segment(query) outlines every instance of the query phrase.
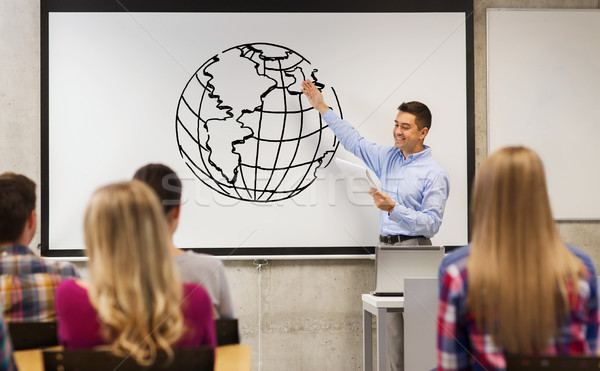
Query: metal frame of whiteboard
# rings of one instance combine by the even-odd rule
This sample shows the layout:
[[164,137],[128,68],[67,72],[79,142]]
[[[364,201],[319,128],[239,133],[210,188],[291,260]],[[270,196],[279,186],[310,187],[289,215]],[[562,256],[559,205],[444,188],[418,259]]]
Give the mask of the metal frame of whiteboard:
[[[48,44],[47,40],[49,12],[120,12],[126,7],[134,18],[136,12],[177,12],[185,6],[190,8],[184,11],[219,12],[252,12],[285,13],[309,12],[313,9],[323,12],[322,4],[315,2],[265,4],[261,6],[251,6],[241,1],[213,4],[149,1],[142,3],[127,0],[117,4],[109,1],[85,2],[70,0],[43,0],[41,4],[42,53],[42,113],[42,143],[41,222],[42,254],[46,256],[68,257],[82,255],[81,246],[74,244],[50,244],[48,234],[49,205],[48,200],[48,116]],[[434,14],[455,13],[464,18],[459,28],[454,29],[454,35],[463,41],[466,53],[459,58],[464,61],[465,69],[460,68],[459,72],[465,71],[464,85],[466,90],[464,111],[466,144],[465,149],[465,175],[453,177],[453,190],[446,209],[446,217],[439,236],[444,235],[443,231],[464,230],[464,237],[457,238],[450,246],[464,244],[468,235],[468,207],[457,217],[452,215],[453,204],[467,204],[470,185],[474,172],[474,100],[473,85],[468,83],[473,81],[473,61],[472,57],[473,21],[469,16],[473,2],[466,1],[443,4],[432,0],[410,1],[400,3],[373,4],[367,3],[334,1],[328,3],[328,12],[334,16],[336,11],[346,14],[360,13],[371,14],[378,12],[382,14]],[[210,240],[197,245],[177,244],[179,246],[217,255],[259,256],[275,254],[284,256],[313,255],[320,257],[326,255],[372,255],[377,232],[374,227],[373,235],[363,241],[353,241],[333,244],[317,240],[309,247],[302,242],[296,245],[292,241],[298,238],[288,238],[286,244],[264,244],[249,231],[238,230],[240,241],[221,245]],[[415,70],[407,70],[408,78],[397,88],[410,86],[412,80],[418,81],[419,72],[436,58],[426,58]],[[440,145],[434,146],[434,152],[440,161],[463,162],[458,158],[444,155]],[[383,115],[377,105],[362,101],[361,104],[376,107],[371,116],[383,116],[376,122],[384,122],[389,115]],[[362,123],[360,117],[350,120],[367,132],[369,116]],[[434,54],[443,55],[446,39],[437,47]],[[465,223],[457,228],[453,224],[464,217]],[[412,98],[418,98],[420,93],[411,87]],[[68,233],[79,230],[75,220]],[[462,113],[453,119],[455,123],[462,120]],[[316,236],[322,235],[326,241],[326,234],[312,233]],[[127,171],[118,177],[130,176]],[[349,108],[357,104],[348,103]],[[441,124],[439,128],[450,127]],[[455,131],[463,134],[463,129]],[[432,133],[430,143],[435,138]],[[192,220],[184,216],[183,220]],[[321,63],[314,63],[318,68]],[[184,228],[180,228],[179,236]],[[314,249],[320,250],[313,254]]]

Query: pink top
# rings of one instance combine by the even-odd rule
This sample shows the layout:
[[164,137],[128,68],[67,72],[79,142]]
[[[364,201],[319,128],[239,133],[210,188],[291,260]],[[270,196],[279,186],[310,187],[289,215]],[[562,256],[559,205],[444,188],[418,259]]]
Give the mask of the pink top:
[[[111,342],[106,340],[101,336],[101,326],[95,309],[90,302],[87,289],[77,284],[75,280],[70,279],[60,283],[55,296],[55,305],[57,316],[59,342],[67,349],[82,349],[91,348],[101,345],[107,345]],[[203,346],[217,347],[216,333],[211,300],[205,289],[201,285],[190,283],[183,283],[183,303],[181,307],[184,318],[186,331],[178,342],[174,346],[178,348],[183,348]]]

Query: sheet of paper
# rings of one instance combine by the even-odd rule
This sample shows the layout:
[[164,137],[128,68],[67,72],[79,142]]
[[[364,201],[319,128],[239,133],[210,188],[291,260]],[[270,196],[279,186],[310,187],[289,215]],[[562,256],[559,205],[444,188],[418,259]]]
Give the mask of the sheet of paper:
[[370,186],[377,189],[377,190],[381,191],[381,185],[379,180],[373,172],[367,168],[338,158],[336,158],[335,161],[337,166],[351,179],[365,179]]

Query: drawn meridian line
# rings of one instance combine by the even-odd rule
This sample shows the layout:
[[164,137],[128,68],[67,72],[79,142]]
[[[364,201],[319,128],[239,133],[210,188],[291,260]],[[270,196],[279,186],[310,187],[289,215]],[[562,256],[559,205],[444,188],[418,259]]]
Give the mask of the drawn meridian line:
[[[314,162],[316,158],[317,153],[317,149],[320,148],[322,135],[322,131],[324,127],[321,115],[319,115],[319,123],[320,127],[318,141],[313,157],[311,165],[315,163]],[[316,179],[316,172],[323,162],[322,159],[318,159],[320,160],[316,160],[320,163],[315,167],[314,173],[315,177],[310,183]],[[310,172],[311,166],[309,166],[306,171],[301,180],[299,184],[302,184],[306,178],[309,172]],[[318,80],[314,79],[315,83]]]
[[[343,119],[344,117],[341,105],[340,104],[337,93],[333,87],[330,87],[334,95],[334,97],[339,113],[340,118]],[[334,155],[338,148],[340,144],[340,143],[334,135],[332,146],[333,144],[334,146],[333,153],[328,163],[323,166],[326,167],[333,161]]]
[[[287,113],[282,117],[280,139],[278,143],[277,149],[271,172],[268,180],[264,187],[266,189],[268,189],[269,185],[272,181],[279,158],[281,152],[282,140],[285,134],[286,125],[287,121]],[[285,94],[286,90],[282,90],[283,94],[282,93],[282,98],[284,109],[284,111],[287,111],[287,98]],[[279,67],[280,65],[279,74],[282,85],[285,85],[284,78],[284,74],[281,68],[281,61],[278,61]],[[264,191],[258,198],[262,198]]]
[[[258,133],[256,136],[257,139],[256,156],[255,160],[257,164],[260,151],[260,133],[262,126],[262,107],[264,107],[264,98],[277,87],[277,82],[265,73],[265,63],[262,64],[263,69],[262,73],[257,69],[262,65],[255,61],[252,57],[258,53],[259,53],[259,59],[264,59],[260,56],[264,53],[261,51],[255,50],[247,45],[241,45],[241,46],[230,48],[224,51],[223,53],[236,49],[240,51],[241,56],[253,62],[258,76],[262,76],[275,81],[274,85],[267,89],[260,95],[261,105],[247,112],[261,111],[258,128]],[[256,189],[258,178],[257,169],[255,169],[254,180],[254,189]],[[257,200],[256,190],[250,198]],[[245,52],[245,49],[252,52],[252,56],[248,59],[248,52]],[[244,177],[242,181],[246,187],[246,182]],[[242,163],[241,157],[238,166]],[[243,176],[243,172],[239,171]],[[245,123],[239,122],[243,125]]]
[[[298,137],[294,153],[286,170],[280,181],[275,188],[276,190],[280,187],[282,183],[289,171],[293,166],[294,165],[294,161],[296,157],[300,146],[304,121],[304,115],[301,115],[300,120],[299,130]],[[298,102],[300,107],[302,107],[302,103],[301,96],[298,96]],[[272,196],[267,199],[267,200],[271,200],[270,199]]]
[[[260,111],[258,123],[258,128],[256,136],[257,141],[256,146],[255,164],[258,164],[260,151],[260,139],[262,124],[263,113],[264,112]],[[254,189],[256,189],[257,185],[258,173],[258,169],[259,168],[255,167],[254,172]],[[255,190],[253,194],[253,198],[255,201],[257,200],[256,195],[256,191]],[[264,101],[263,104],[264,106]]]
[[[240,178],[244,187],[242,188],[247,192],[248,196],[249,197],[253,197],[248,189],[248,186],[246,181],[245,178],[244,173],[242,169],[242,165],[240,162],[240,170],[239,175],[240,173]],[[235,189],[237,194],[241,197],[236,187]]]
[[[283,182],[293,165],[299,149],[301,141],[303,137],[302,134],[304,122],[304,113],[301,113],[300,119],[299,130],[296,145],[294,152],[287,169],[275,189],[279,189],[279,188]],[[304,112],[302,102],[302,93],[298,97],[298,105],[300,108],[300,112]],[[302,82],[306,79],[302,68],[300,71],[302,75]],[[270,200],[272,196],[267,199]],[[306,111],[310,111],[308,108]]]

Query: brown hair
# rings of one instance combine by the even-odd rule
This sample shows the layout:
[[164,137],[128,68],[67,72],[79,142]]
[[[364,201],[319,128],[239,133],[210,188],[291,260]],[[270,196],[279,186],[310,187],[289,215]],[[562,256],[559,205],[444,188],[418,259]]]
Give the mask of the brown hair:
[[560,321],[569,312],[568,285],[575,285],[584,272],[582,263],[562,242],[554,222],[548,197],[542,161],[534,151],[523,147],[506,147],[492,154],[482,165],[476,177],[472,202],[472,248],[467,264],[469,282],[467,301],[479,328],[491,335],[495,344],[511,353],[525,353],[540,352],[548,346],[549,341],[559,335]]
[[141,180],[151,187],[157,194],[162,206],[165,215],[176,206],[180,204],[182,192],[182,184],[176,173],[171,168],[162,164],[152,163],[139,168],[134,175],[134,179]]
[[399,111],[406,112],[415,115],[415,121],[419,129],[426,127],[430,130],[432,119],[432,115],[428,107],[424,104],[420,102],[416,101],[402,103],[398,108]]
[[25,224],[31,213],[35,208],[36,203],[35,184],[32,180],[23,175],[10,172],[0,174],[0,242],[13,242],[19,239],[24,230]]

